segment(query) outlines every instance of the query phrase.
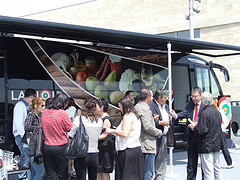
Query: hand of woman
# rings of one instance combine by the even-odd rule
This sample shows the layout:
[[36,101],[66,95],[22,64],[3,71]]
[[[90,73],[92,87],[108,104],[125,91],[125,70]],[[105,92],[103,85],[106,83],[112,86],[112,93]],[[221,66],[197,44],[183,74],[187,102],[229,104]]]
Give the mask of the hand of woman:
[[113,133],[113,129],[109,128],[104,126],[103,128],[105,128],[105,132],[103,133],[109,134]]

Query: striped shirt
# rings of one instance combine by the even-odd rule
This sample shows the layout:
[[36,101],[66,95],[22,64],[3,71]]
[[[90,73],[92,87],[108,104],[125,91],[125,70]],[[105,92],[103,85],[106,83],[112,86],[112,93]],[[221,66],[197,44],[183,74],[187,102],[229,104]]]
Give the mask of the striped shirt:
[[71,129],[72,125],[72,123],[68,115],[64,110],[60,109],[59,110],[53,109],[47,109],[43,112],[42,117],[42,127],[45,138],[45,139],[44,143],[49,146],[62,145],[66,144],[68,142],[67,137],[67,132]]

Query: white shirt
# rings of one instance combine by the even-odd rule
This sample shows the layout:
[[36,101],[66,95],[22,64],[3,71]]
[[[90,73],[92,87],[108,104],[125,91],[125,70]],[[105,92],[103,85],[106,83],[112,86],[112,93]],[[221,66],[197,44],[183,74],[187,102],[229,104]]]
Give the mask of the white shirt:
[[[162,116],[162,120],[169,120],[169,116],[166,110],[165,105],[166,104],[162,105],[157,102],[158,106]],[[167,134],[169,127],[169,125],[165,126],[162,127],[164,127],[164,131],[163,134]]]
[[74,106],[70,106],[69,108],[65,110],[68,114],[72,122],[73,122],[74,118],[75,118],[76,108]]
[[[131,148],[140,147],[141,145],[139,140],[141,132],[141,123],[140,119],[138,119],[134,113],[130,113],[125,115],[126,116],[126,120],[133,120],[133,125],[130,131],[129,136],[125,138],[118,136],[116,136],[115,145],[117,151],[126,150],[124,149]],[[116,128],[117,130],[122,129],[122,122],[124,121],[121,121],[121,122],[117,128]]]
[[17,135],[21,135],[22,138],[25,133],[24,127],[25,121],[27,114],[27,108],[25,104],[21,101],[19,101],[19,103],[18,101],[14,107],[13,116],[13,129],[12,131],[15,138]]
[[[99,152],[98,147],[98,139],[102,131],[103,126],[103,122],[101,118],[98,119],[98,122],[94,121],[93,123],[90,119],[88,119],[84,116],[80,116],[82,117],[82,121],[87,131],[89,138],[88,154],[89,153],[95,153]],[[72,128],[68,135],[73,138],[76,132],[79,127],[80,122],[79,119],[80,119],[79,116],[76,116],[74,119]]]

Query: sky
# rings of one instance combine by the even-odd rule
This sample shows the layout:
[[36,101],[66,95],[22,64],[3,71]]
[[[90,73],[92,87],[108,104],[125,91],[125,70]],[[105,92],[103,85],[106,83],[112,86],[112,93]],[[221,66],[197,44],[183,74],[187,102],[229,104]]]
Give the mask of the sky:
[[92,0],[42,0],[38,1],[34,0],[0,0],[0,15],[5,16],[20,17],[24,17],[22,16],[27,15],[43,11],[51,10],[52,9],[59,8],[71,5],[82,3],[89,1],[94,1]]

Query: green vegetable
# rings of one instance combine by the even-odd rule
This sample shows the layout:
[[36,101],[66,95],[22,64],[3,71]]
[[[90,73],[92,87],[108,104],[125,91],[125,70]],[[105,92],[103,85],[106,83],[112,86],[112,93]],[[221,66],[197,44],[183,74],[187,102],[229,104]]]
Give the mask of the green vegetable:
[[133,90],[132,87],[132,81],[136,79],[140,79],[140,74],[131,69],[128,69],[124,71],[121,76],[119,83],[119,87],[120,91],[123,91],[124,92],[128,90]]

